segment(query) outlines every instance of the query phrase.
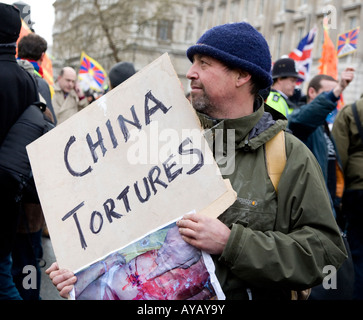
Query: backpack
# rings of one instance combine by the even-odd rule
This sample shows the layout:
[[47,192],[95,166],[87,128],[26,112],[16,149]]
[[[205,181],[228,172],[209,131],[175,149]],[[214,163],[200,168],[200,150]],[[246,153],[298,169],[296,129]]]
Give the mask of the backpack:
[[[268,173],[277,194],[278,191],[278,186],[282,173],[284,170],[287,161],[286,157],[285,138],[284,131],[280,131],[277,135],[267,142],[265,146],[266,162]],[[302,291],[291,291],[291,300],[307,300],[310,294],[311,289],[307,289]]]
[[362,144],[363,142],[363,130],[362,126],[357,109],[357,104],[355,101],[352,105],[352,110],[353,114],[359,134],[361,138]]
[[[327,290],[321,285],[301,291],[291,291],[291,300],[307,300],[310,296],[310,300],[334,300],[338,299],[343,300],[343,299],[348,300],[352,299],[353,295],[354,274],[354,270],[352,258],[349,246],[345,234],[341,232],[342,237],[348,254],[348,258],[337,272],[337,284],[338,288],[335,290]],[[286,157],[285,136],[284,131],[280,131],[276,136],[266,143],[265,147],[266,161],[268,173],[277,193],[278,191],[278,186],[282,172],[283,172],[286,164]]]
[[[0,147],[0,168],[10,173],[19,183],[19,189],[16,201],[20,201],[26,191],[35,204],[39,202],[36,191],[29,160],[26,149],[26,146],[34,141],[49,131],[54,128],[54,124],[45,116],[46,106],[44,103],[38,101],[28,106],[11,128]],[[38,92],[34,79],[33,81],[37,92]]]

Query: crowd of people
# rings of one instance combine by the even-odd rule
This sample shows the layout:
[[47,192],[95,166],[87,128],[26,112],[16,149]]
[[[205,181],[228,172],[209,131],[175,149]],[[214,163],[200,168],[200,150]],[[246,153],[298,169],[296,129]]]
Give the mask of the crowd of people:
[[[280,300],[303,299],[363,299],[363,217],[361,211],[363,203],[363,135],[360,124],[363,120],[363,99],[342,108],[331,129],[326,120],[328,115],[335,110],[343,92],[354,81],[355,70],[347,67],[337,80],[327,75],[316,75],[309,83],[306,94],[295,95],[299,77],[293,60],[286,58],[278,59],[273,66],[267,40],[248,23],[233,23],[213,27],[185,52],[192,64],[187,74],[191,90],[188,96],[205,130],[235,130],[235,171],[223,178],[228,178],[237,194],[237,201],[215,220],[199,214],[187,215],[177,222],[178,231],[185,242],[210,254],[215,264],[217,278],[227,299]],[[42,62],[47,49],[47,42],[34,32],[17,42],[21,27],[19,10],[13,6],[0,3],[0,148],[0,196],[2,204],[0,239],[0,300],[40,300],[40,270],[43,252],[41,241],[44,219],[29,164],[19,163],[20,170],[10,164],[15,151],[23,156],[18,159],[26,159],[25,145],[88,106],[92,101],[77,83],[77,71],[73,68],[64,66],[52,87],[43,79]],[[273,184],[266,154],[269,142],[281,133],[284,165],[277,186]],[[46,271],[63,298],[67,298],[77,279],[71,271],[59,269],[56,262]],[[131,62],[119,62],[109,72],[110,90],[137,72]],[[35,289],[24,289],[22,268],[28,265],[36,266],[38,283]],[[324,286],[326,265],[337,270],[337,287],[328,289]],[[35,104],[32,115],[24,114]]]

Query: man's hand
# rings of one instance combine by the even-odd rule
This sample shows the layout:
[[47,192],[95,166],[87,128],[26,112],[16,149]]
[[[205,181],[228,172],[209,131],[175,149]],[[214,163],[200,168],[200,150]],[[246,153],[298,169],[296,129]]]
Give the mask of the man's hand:
[[85,98],[85,94],[82,89],[78,82],[75,84],[75,88],[74,89],[77,94],[77,95],[79,99],[83,99]]
[[349,84],[353,81],[355,73],[355,69],[350,67],[348,67],[342,72],[341,77],[338,84],[333,91],[334,95],[338,98],[343,92]]
[[167,234],[163,245],[158,251],[157,257],[155,260],[155,264],[158,266],[147,276],[147,280],[152,279],[161,275],[173,269],[177,268],[181,268],[186,269],[195,264],[200,260],[201,254],[200,250],[184,241],[181,235],[177,226],[170,229]]
[[67,299],[69,295],[69,294],[72,290],[75,283],[76,283],[77,279],[71,271],[63,269],[60,270],[57,263],[55,261],[50,268],[46,270],[46,272],[49,276],[53,283],[57,288],[60,294],[60,296]]
[[176,223],[179,228],[179,231],[182,237],[187,243],[210,254],[221,254],[223,251],[228,241],[231,232],[229,228],[217,219],[213,219],[203,215],[197,214],[188,214]]

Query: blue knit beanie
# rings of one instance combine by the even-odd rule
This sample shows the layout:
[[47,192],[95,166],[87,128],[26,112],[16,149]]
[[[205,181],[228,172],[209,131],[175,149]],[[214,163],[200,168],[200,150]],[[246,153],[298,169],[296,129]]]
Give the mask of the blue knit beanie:
[[264,37],[253,27],[247,23],[243,22],[241,23],[234,23],[217,26],[209,30],[198,40],[197,44],[191,47],[187,51],[187,56],[192,63],[194,54],[203,54],[214,58],[224,63],[228,66],[241,69],[252,74],[262,90],[272,85],[271,69],[272,63],[268,44]]

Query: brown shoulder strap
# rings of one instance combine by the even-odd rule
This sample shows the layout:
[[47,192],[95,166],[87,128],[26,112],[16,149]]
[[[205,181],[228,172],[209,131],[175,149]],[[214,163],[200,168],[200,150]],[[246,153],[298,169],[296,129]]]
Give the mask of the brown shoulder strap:
[[280,131],[276,136],[266,143],[265,147],[266,155],[266,160],[268,172],[271,180],[275,188],[276,192],[278,191],[278,186],[280,179],[282,173],[285,167],[286,163],[286,157],[285,136],[284,131]]
[[363,131],[362,124],[361,124],[357,109],[357,105],[355,101],[352,105],[352,109],[354,118],[358,129],[358,131],[360,135],[362,143],[363,143]]

